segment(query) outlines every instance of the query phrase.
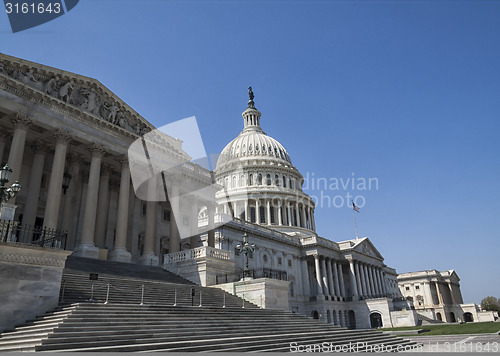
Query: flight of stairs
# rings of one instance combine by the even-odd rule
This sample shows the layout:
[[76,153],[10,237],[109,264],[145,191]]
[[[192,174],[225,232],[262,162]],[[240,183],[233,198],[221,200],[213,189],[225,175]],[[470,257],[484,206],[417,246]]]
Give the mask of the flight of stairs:
[[[359,342],[368,345],[412,345],[410,341],[372,330],[348,330],[300,315],[278,310],[263,309],[218,289],[197,286],[180,277],[159,269],[124,264],[108,263],[101,261],[70,258],[63,273],[64,286],[61,290],[62,302],[57,309],[0,335],[0,351],[290,351],[290,343],[294,342],[298,345],[321,344],[325,342],[340,345]],[[97,281],[89,280],[89,273],[99,273]],[[192,287],[195,291],[195,297],[191,298]],[[199,301],[200,293],[202,297],[201,307]]]

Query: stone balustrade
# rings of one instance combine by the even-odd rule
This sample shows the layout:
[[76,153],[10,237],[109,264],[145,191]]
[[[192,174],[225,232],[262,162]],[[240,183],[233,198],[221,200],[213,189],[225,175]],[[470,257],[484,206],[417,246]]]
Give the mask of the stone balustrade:
[[230,251],[218,249],[207,246],[202,246],[194,249],[186,250],[172,253],[164,255],[164,264],[172,264],[181,261],[190,260],[207,257],[222,260],[234,260],[234,252]]

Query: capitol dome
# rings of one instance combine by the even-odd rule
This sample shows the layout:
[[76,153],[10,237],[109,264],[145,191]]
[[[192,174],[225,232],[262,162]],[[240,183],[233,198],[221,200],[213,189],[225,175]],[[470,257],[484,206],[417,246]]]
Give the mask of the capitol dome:
[[228,163],[233,159],[240,159],[246,157],[250,159],[269,159],[281,164],[292,165],[288,152],[278,141],[267,135],[260,127],[257,129],[251,129],[245,128],[242,132],[223,149],[217,163],[217,169],[221,169],[224,165]]
[[287,151],[281,143],[266,134],[260,126],[261,113],[255,108],[253,91],[249,88],[250,99],[248,103],[248,108],[243,112],[244,126],[242,132],[223,149],[216,164],[215,175],[216,182],[221,186],[221,190],[216,193],[219,213],[230,215],[235,219],[240,219],[269,227],[283,232],[305,234],[315,231],[314,222],[314,203],[310,197],[302,191],[303,175],[294,167]]

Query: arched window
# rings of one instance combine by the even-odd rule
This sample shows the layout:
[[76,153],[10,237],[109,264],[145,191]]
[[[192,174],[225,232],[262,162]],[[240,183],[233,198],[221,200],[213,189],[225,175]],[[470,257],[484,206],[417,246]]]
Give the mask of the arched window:
[[249,185],[252,186],[253,184],[253,174],[249,174]]
[[258,176],[257,185],[262,185],[262,174],[259,174]]
[[240,178],[240,184],[241,186],[245,186],[246,185],[245,182],[245,176],[242,174]]
[[277,175],[275,175],[275,185],[279,187],[281,185],[280,183],[279,176]]
[[269,187],[272,183],[271,178],[271,175],[269,174],[267,174],[266,179],[266,183]]
[[238,187],[237,186],[237,177],[235,176],[233,176],[232,183],[232,188]]
[[287,177],[283,176],[283,187],[287,188],[286,187],[287,185],[286,182],[286,178]]
[[290,177],[289,180],[289,188],[292,189],[293,189],[292,183],[292,179]]

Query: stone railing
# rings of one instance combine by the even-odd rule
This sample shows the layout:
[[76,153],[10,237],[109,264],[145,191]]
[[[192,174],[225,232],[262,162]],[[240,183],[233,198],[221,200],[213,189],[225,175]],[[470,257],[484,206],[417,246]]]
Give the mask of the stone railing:
[[164,254],[164,264],[172,264],[181,261],[198,259],[199,258],[212,258],[222,260],[234,260],[234,252],[225,250],[218,249],[207,246],[203,246],[194,249],[186,250],[168,254]]

